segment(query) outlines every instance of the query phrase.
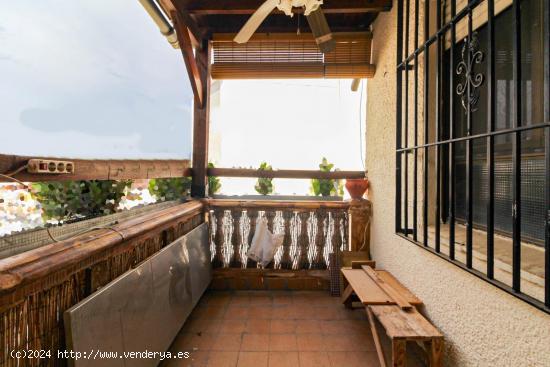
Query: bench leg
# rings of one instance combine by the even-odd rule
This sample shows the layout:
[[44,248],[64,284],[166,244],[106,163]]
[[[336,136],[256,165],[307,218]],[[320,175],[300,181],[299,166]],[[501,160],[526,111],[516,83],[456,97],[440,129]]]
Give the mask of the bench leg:
[[404,339],[392,339],[392,367],[405,367],[406,365],[406,340]]
[[428,365],[431,367],[439,367],[443,366],[443,339],[436,338],[425,342],[426,350],[428,354]]
[[376,327],[373,314],[369,307],[367,307],[366,310],[371,330],[375,345],[380,364],[381,367],[386,367],[386,364],[383,349],[382,349],[380,340]]
[[352,302],[353,290],[351,286],[352,285],[347,285],[342,295],[342,303],[348,308],[352,308]]

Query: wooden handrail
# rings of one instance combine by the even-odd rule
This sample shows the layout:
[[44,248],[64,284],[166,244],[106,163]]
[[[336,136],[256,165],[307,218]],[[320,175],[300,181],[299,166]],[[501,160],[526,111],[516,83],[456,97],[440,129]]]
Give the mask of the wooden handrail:
[[[19,181],[28,182],[59,181],[92,180],[113,180],[136,179],[161,178],[170,178],[191,176],[190,160],[109,160],[77,159],[53,157],[43,157],[8,155],[0,154],[0,174],[6,175],[8,173],[17,171],[26,165],[30,159],[61,160],[74,162],[75,170],[73,174],[36,174],[28,173],[25,169],[12,176]],[[0,182],[10,182],[9,178],[0,175]]]
[[208,176],[225,177],[240,177],[263,178],[277,178],[300,179],[356,179],[365,178],[367,172],[361,171],[339,171],[325,172],[317,170],[277,170],[267,171],[254,169],[232,168],[210,168],[206,171]]
[[223,199],[204,199],[203,202],[209,208],[220,208],[229,209],[233,208],[250,209],[270,209],[275,210],[279,209],[294,210],[298,211],[303,210],[330,209],[349,209],[350,205],[350,201],[325,201],[319,200],[315,201],[303,200],[288,200],[284,201],[274,200],[245,200]]
[[88,232],[70,239],[51,244],[15,256],[0,260],[0,295],[7,293],[23,285],[64,269],[75,268],[85,268],[100,260],[107,253],[123,242],[134,239],[142,235],[149,235],[151,231],[158,231],[170,226],[177,219],[184,220],[189,219],[203,212],[203,204],[199,201],[191,201],[180,205],[127,220],[111,227],[92,229]]

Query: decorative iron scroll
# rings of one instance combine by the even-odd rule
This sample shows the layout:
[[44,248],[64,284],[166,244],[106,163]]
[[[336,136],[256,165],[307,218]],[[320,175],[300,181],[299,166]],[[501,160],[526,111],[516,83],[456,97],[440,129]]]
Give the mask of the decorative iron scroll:
[[480,97],[479,87],[483,84],[484,76],[482,73],[475,73],[474,68],[476,64],[481,64],[484,58],[484,55],[482,51],[478,50],[479,44],[478,35],[475,31],[469,38],[467,37],[464,41],[464,45],[462,49],[462,61],[457,66],[456,71],[457,75],[464,74],[464,82],[457,85],[456,92],[461,98],[463,108],[467,111],[469,106],[472,112],[478,110],[476,106]]

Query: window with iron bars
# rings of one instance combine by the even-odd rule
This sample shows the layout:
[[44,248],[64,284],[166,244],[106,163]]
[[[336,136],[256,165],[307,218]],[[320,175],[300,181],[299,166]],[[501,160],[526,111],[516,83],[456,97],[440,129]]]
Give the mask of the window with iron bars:
[[545,0],[398,0],[397,8],[396,215],[396,232],[403,237],[543,310],[550,312],[550,59],[549,3]]

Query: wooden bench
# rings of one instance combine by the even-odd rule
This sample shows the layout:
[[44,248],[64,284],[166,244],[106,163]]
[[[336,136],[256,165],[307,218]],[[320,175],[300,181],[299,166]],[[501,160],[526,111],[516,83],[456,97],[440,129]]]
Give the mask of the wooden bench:
[[415,309],[423,303],[387,271],[373,269],[365,265],[361,269],[342,268],[342,272],[345,288],[342,297],[342,302],[348,307],[352,307],[353,297],[357,296],[366,310],[377,353],[382,367],[387,367],[375,323],[375,319],[379,321],[392,343],[392,367],[402,367],[406,365],[406,341],[416,341],[423,342],[428,353],[428,362],[431,367],[442,367],[443,335],[425,318]]

